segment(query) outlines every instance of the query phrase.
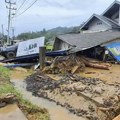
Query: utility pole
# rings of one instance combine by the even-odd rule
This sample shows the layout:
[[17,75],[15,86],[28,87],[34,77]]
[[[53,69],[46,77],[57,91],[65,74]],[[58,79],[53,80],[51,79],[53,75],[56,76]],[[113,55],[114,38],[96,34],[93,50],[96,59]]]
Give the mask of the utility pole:
[[15,32],[14,28],[12,28],[12,38],[14,41],[14,32]]
[[3,24],[1,25],[2,31],[2,44],[4,47],[4,28]]
[[14,27],[12,27],[12,38],[11,45],[15,44],[14,43],[14,37],[15,39],[14,32]]
[[[8,9],[9,9],[8,20],[8,31],[7,40],[7,44],[10,45],[11,44],[10,37],[10,26],[11,20],[12,10],[16,10],[17,9],[11,6],[17,4],[15,2],[11,2],[11,0],[7,1],[7,0],[4,1],[9,5],[5,7]],[[9,7],[8,8],[8,6],[9,6]]]
[[4,35],[4,28],[3,24],[1,25],[2,31],[2,35]]

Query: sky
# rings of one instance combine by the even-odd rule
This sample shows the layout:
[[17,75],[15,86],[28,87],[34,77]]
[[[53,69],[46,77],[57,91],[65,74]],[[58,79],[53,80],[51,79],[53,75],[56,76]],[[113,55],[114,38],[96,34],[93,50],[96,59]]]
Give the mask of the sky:
[[[43,28],[48,29],[54,28],[60,26],[65,27],[78,26],[83,22],[84,22],[94,13],[98,14],[102,14],[113,1],[114,3],[114,0],[38,0],[32,7],[22,14],[21,13],[36,0],[26,0],[26,1],[20,9],[19,8],[21,5],[25,0],[15,0],[11,0],[11,2],[15,2],[16,1],[16,5],[13,5],[13,7],[17,8],[17,11],[15,16],[12,20],[13,22],[11,23],[15,30],[15,35],[17,35],[24,32],[39,31],[43,29]],[[7,5],[4,0],[0,0],[0,14],[1,16],[0,21],[0,25],[4,24],[4,33],[7,34],[8,16],[8,10],[6,9],[6,5]],[[2,27],[0,30],[1,33],[2,29]]]

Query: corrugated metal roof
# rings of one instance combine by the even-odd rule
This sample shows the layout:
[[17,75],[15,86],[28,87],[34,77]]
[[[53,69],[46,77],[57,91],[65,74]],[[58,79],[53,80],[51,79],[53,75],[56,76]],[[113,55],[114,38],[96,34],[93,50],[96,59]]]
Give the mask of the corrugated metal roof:
[[60,35],[56,37],[56,40],[60,40],[59,39],[73,46],[77,46],[72,50],[75,52],[84,50],[90,48],[97,46],[102,44],[113,40],[116,39],[120,38],[120,32],[114,31],[115,32],[111,31],[105,31],[107,32],[102,32],[90,33],[86,33],[72,34],[68,34]]

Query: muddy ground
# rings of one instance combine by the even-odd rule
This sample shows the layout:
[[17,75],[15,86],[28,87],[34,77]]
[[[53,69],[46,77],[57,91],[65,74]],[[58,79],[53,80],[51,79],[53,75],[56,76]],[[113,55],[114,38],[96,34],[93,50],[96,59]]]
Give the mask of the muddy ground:
[[86,68],[84,72],[80,72],[79,75],[83,77],[85,77],[98,78],[104,81],[109,84],[113,84],[117,82],[118,83],[120,84],[120,65],[116,64],[111,64],[111,66],[109,70],[105,70],[93,68],[87,67]]
[[39,72],[36,73],[30,76],[26,79],[27,86],[27,90],[32,92],[34,95],[48,99],[51,101],[57,102],[55,103],[66,108],[71,112],[77,115],[87,119],[92,120],[110,120],[119,114],[120,114],[120,105],[119,101],[120,89],[120,85],[119,83],[109,84],[108,83],[97,78],[89,78],[81,77],[77,75],[68,74],[61,77],[60,76],[61,80],[56,81],[45,75]]

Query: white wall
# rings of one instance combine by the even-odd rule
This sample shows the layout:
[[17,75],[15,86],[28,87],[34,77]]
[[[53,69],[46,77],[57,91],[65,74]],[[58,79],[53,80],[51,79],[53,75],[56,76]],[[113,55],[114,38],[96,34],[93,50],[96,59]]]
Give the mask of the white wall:
[[88,31],[104,31],[110,29],[110,27],[103,22],[96,18],[97,19],[94,19],[91,23],[88,28]]
[[62,50],[67,50],[68,49],[70,45],[68,43],[64,42],[61,41],[60,48]]
[[56,39],[54,45],[54,50],[68,50],[71,46],[71,45],[59,39]]

